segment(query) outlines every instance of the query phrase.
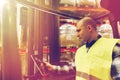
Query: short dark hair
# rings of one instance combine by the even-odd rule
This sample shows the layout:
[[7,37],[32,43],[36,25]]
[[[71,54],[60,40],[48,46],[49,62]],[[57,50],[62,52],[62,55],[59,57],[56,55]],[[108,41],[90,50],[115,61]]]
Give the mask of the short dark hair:
[[97,21],[96,22],[93,18],[89,17],[85,17],[81,19],[83,23],[84,26],[90,25],[94,28],[96,29],[96,25]]

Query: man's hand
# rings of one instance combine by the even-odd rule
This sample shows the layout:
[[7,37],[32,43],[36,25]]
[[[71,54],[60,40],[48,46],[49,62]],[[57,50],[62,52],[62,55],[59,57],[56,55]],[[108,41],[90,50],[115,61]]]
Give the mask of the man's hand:
[[54,65],[51,64],[47,62],[43,62],[48,70],[51,71],[55,70],[54,69]]

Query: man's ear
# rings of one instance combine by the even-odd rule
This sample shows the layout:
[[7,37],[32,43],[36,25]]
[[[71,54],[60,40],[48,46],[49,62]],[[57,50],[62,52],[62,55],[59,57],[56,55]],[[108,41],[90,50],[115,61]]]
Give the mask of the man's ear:
[[92,28],[94,28],[90,25],[87,26],[87,27],[89,31],[92,31]]

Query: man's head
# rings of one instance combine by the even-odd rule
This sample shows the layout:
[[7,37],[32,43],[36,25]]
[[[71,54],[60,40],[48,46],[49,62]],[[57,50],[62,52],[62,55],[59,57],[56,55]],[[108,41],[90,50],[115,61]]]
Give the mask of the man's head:
[[81,42],[86,43],[86,42],[90,42],[96,38],[98,34],[97,35],[96,26],[96,21],[90,17],[85,17],[78,22],[76,28],[77,26],[76,32],[77,30],[77,35]]

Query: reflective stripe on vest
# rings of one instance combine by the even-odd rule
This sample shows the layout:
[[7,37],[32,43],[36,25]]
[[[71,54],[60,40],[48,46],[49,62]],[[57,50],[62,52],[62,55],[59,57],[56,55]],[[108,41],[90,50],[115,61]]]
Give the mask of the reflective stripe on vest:
[[77,71],[76,74],[76,76],[81,77],[88,80],[101,80],[99,79],[98,78],[94,76],[83,72]]

